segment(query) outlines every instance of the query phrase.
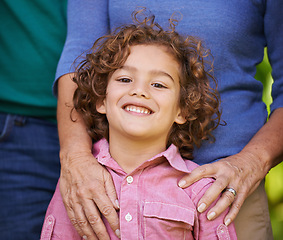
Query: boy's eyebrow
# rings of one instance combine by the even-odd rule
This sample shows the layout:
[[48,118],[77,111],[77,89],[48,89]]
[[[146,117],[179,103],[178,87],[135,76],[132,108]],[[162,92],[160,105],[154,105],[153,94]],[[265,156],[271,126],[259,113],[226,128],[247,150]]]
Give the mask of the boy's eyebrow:
[[[169,77],[173,82],[175,81],[173,77],[168,73],[164,71],[160,70],[151,70],[150,73],[154,75],[161,75]],[[136,72],[138,71],[138,69],[134,67],[125,65],[123,66],[119,69],[124,69],[129,71]]]

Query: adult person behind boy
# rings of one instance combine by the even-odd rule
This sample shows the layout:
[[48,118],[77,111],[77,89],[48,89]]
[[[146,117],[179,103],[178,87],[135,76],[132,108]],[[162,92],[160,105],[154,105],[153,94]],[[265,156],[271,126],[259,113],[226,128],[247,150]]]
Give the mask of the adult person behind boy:
[[52,84],[55,74],[56,66],[61,53],[66,35],[66,13],[67,1],[25,0],[1,0],[0,5],[0,81],[1,85],[0,96],[0,226],[0,239],[19,240],[38,240],[43,222],[46,209],[54,191],[60,170],[59,159],[59,144],[56,123],[56,100],[52,94]]
[[[185,34],[200,36],[211,50],[214,57],[215,76],[219,82],[219,89],[222,101],[223,119],[227,122],[227,126],[221,126],[215,131],[216,143],[212,145],[206,144],[195,153],[196,161],[201,164],[212,163],[200,167],[187,176],[187,185],[203,177],[215,177],[216,181],[200,201],[198,210],[203,211],[221,191],[227,189],[216,206],[209,211],[209,218],[213,219],[232,203],[231,209],[225,220],[226,224],[234,220],[246,198],[244,206],[236,220],[236,228],[240,228],[238,239],[272,239],[272,235],[263,180],[270,169],[282,160],[283,148],[282,120],[283,116],[283,58],[283,25],[281,14],[283,7],[283,1],[224,1],[220,0],[203,2],[198,0],[158,1],[83,1],[69,0],[69,35],[58,68],[57,78],[61,77],[58,82],[59,134],[61,146],[61,160],[62,166],[60,183],[64,202],[69,215],[78,231],[87,233],[91,227],[100,239],[109,239],[105,234],[105,229],[99,217],[98,208],[106,217],[114,230],[118,228],[117,216],[115,216],[115,194],[105,170],[94,161],[91,154],[91,141],[86,132],[82,121],[71,122],[69,117],[71,108],[66,105],[71,103],[75,86],[68,75],[70,67],[76,57],[91,46],[92,40],[101,36],[117,26],[131,21],[128,16],[138,6],[145,6],[153,12],[161,25],[167,24],[168,15],[180,11],[183,17],[176,30]],[[264,50],[266,46],[273,71],[273,101],[270,120],[266,123],[267,114],[265,106],[261,99],[263,85],[254,79],[257,64],[262,61]],[[89,240],[96,238],[88,235]],[[247,198],[254,190],[255,192]],[[93,176],[94,171],[97,175]]]

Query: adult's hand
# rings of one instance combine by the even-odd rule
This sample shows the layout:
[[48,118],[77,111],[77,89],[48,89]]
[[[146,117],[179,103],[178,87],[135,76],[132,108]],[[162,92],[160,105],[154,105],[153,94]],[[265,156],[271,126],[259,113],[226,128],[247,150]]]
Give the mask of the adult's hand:
[[[283,129],[282,125],[283,113],[283,108],[279,108],[273,112],[268,122],[264,125],[244,148],[241,152],[213,163],[200,166],[195,169],[189,174],[182,178],[179,182],[179,186],[184,188],[201,179],[207,177],[211,177],[215,179],[215,181],[200,200],[198,204],[198,211],[201,212],[205,211],[221,192],[224,192],[215,206],[210,209],[207,215],[208,219],[212,220],[219,216],[227,207],[231,205],[230,209],[224,220],[224,224],[228,225],[235,219],[246,198],[255,190],[271,168],[282,161],[283,157]],[[227,191],[223,191],[228,188],[232,188],[237,192],[236,196],[231,192]]]
[[[224,224],[228,225],[235,219],[244,201],[258,186],[265,175],[262,170],[258,167],[252,159],[256,157],[251,154],[243,153],[239,153],[239,154],[231,156],[213,163],[200,166],[195,169],[189,174],[182,179],[179,183],[182,187],[186,187],[199,180],[206,177],[211,177],[215,179],[215,181],[200,200],[198,204],[198,211],[203,212],[214,202],[221,193],[223,193],[215,206],[210,209],[207,215],[208,219],[212,220],[219,216],[225,209],[231,205],[230,209],[224,220]],[[224,190],[227,188],[232,188],[237,192],[235,197],[233,193]]]
[[110,239],[108,235],[104,224],[101,218],[101,214],[104,215],[115,233],[119,236],[118,216],[115,209],[118,209],[116,193],[113,184],[111,176],[107,170],[98,163],[91,153],[80,152],[68,156],[68,159],[61,160],[63,163],[61,170],[60,185],[60,190],[69,218],[79,234],[83,237],[89,239],[99,239],[106,240]]
[[77,87],[72,80],[73,74],[68,74],[61,77],[58,82],[58,98],[57,111],[58,129],[60,144],[60,156],[61,166],[60,189],[61,193],[69,218],[80,235],[86,239],[91,240],[97,239],[106,240],[110,239],[107,232],[104,224],[101,219],[101,213],[105,216],[113,231],[119,236],[119,224],[118,215],[116,211],[117,207],[117,200],[115,189],[110,175],[105,168],[100,165],[93,156],[91,152],[92,146],[92,141],[87,132],[84,122],[79,114],[74,109],[72,113],[72,118],[70,117],[73,106],[73,93]]

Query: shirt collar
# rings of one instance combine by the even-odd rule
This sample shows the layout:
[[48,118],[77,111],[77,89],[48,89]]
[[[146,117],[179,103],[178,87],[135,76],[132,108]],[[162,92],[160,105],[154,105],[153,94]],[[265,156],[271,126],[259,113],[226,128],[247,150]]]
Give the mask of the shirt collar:
[[[175,145],[171,144],[169,148],[150,159],[146,161],[147,163],[152,162],[156,159],[159,158],[163,157],[168,161],[171,166],[177,170],[185,173],[189,173],[190,172],[184,160],[181,156],[179,152],[177,147]],[[94,144],[93,147],[93,154],[97,159],[99,163],[108,167],[111,168],[116,171],[120,169],[121,170],[122,170],[120,166],[118,164],[111,156],[109,152],[109,145],[106,139],[101,139],[101,140]]]

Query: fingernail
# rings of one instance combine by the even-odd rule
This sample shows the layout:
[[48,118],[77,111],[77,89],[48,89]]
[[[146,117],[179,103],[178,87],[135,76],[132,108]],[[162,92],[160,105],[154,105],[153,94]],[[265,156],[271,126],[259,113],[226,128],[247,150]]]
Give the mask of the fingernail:
[[216,213],[214,212],[212,212],[208,214],[208,217],[207,215],[208,220],[211,220],[215,217]]
[[226,227],[227,226],[230,225],[231,221],[231,219],[227,219],[225,222]]
[[118,200],[115,200],[115,203],[118,209],[120,209],[119,202]]
[[186,183],[186,181],[185,180],[181,180],[178,184],[179,187],[183,187]]
[[85,240],[87,240],[87,236],[84,235],[83,238]]
[[115,232],[116,235],[119,239],[120,237],[120,230],[118,228]]
[[201,203],[199,207],[198,206],[198,210],[201,214],[206,208],[206,204],[205,203]]

